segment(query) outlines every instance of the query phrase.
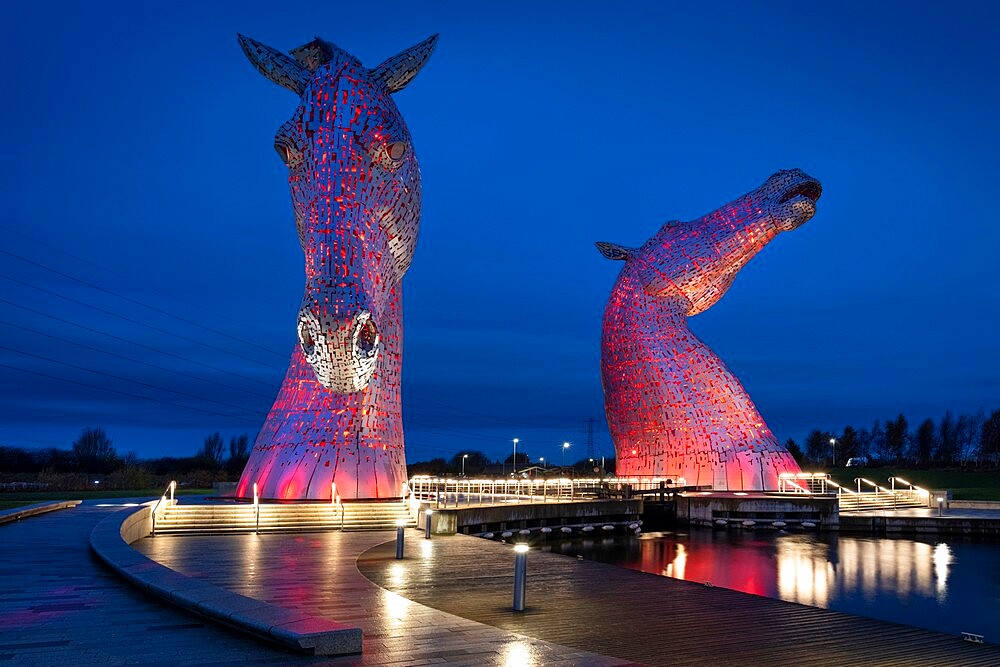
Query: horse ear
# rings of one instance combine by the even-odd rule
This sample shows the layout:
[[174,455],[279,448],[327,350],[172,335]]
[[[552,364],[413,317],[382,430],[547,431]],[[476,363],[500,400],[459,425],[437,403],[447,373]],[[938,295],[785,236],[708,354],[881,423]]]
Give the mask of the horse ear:
[[395,56],[388,59],[371,71],[373,77],[383,81],[391,94],[403,89],[417,74],[426,63],[434,49],[439,36],[436,34]]
[[273,82],[301,95],[311,77],[311,72],[290,56],[275,49],[243,35],[238,33],[238,40],[246,56],[259,72]]
[[612,260],[616,260],[623,261],[628,259],[634,252],[634,250],[620,245],[606,242],[596,242],[595,245],[605,258]]

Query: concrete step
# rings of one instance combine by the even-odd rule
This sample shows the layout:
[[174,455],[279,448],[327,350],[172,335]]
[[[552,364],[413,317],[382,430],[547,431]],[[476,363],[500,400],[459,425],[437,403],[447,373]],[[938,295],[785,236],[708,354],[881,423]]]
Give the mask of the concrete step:
[[330,504],[298,504],[286,505],[264,504],[257,507],[250,505],[169,505],[156,523],[156,534],[217,534],[258,532],[301,532],[343,529],[355,531],[395,529],[399,520],[404,520],[407,526],[416,526],[405,503],[347,503],[335,506]]

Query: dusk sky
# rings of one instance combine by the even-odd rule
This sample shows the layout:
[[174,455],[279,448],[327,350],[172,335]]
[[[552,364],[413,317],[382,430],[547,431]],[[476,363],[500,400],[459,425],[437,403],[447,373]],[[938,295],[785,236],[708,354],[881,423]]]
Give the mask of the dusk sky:
[[119,451],[147,456],[193,455],[209,432],[256,434],[277,391],[293,346],[304,273],[288,195],[287,171],[272,147],[274,133],[296,107],[295,95],[263,79],[246,60],[235,39],[238,31],[284,51],[322,35],[372,66],[437,32],[438,49],[416,79],[395,98],[413,137],[423,176],[423,218],[416,256],[404,282],[403,399],[407,460],[418,461],[468,448],[503,457],[518,436],[521,451],[556,462],[564,439],[574,443],[567,461],[586,454],[585,420],[597,418],[597,455],[611,455],[599,376],[601,314],[620,265],[601,258],[593,241],[640,245],[668,219],[694,220],[757,186],[778,169],[802,168],[825,186],[816,216],[800,229],[781,235],[748,265],[719,304],[689,323],[740,378],[779,440],[905,414],[911,420],[1000,408],[1000,223],[995,212],[1000,164],[1000,45],[996,38],[1000,4],[989,2],[534,3],[224,2],[109,3],[22,3],[6,8],[0,30],[5,89],[0,121],[0,445],[68,448],[83,427],[104,426]]

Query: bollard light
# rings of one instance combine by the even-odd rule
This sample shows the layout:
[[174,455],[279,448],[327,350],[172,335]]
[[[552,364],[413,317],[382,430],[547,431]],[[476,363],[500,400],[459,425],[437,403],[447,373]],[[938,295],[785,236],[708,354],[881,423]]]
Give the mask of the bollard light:
[[943,504],[944,498],[942,497],[937,497],[936,500],[938,504],[939,514],[938,512],[939,517],[944,515],[943,514]]
[[396,539],[396,559],[403,559],[404,555],[404,532],[407,521],[404,519],[399,519],[396,523],[397,528]]
[[429,509],[425,511],[425,539],[431,539],[431,534],[432,510]]
[[529,549],[528,545],[523,543],[514,545],[515,557],[515,570],[513,600],[513,611],[524,611],[525,607],[526,571],[526,555]]

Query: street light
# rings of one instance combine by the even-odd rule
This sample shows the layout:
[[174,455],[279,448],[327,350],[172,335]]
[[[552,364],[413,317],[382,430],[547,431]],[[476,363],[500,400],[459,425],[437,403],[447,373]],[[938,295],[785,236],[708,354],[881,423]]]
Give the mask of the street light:
[[837,465],[836,460],[837,462],[836,454],[837,456],[836,449],[836,438],[831,438],[830,441],[833,451],[833,464],[834,468]]
[[565,451],[570,447],[570,443],[568,442],[564,442],[562,446],[561,452],[562,456],[562,466],[564,469],[565,465]]
[[518,438],[513,438],[513,473],[516,477],[516,448],[519,441]]
[[544,457],[540,457],[539,459],[540,465],[541,463],[543,470],[545,467],[545,461]]
[[465,474],[465,465],[466,461],[464,461],[468,458],[468,454],[464,454],[462,457],[462,475],[464,478]]

